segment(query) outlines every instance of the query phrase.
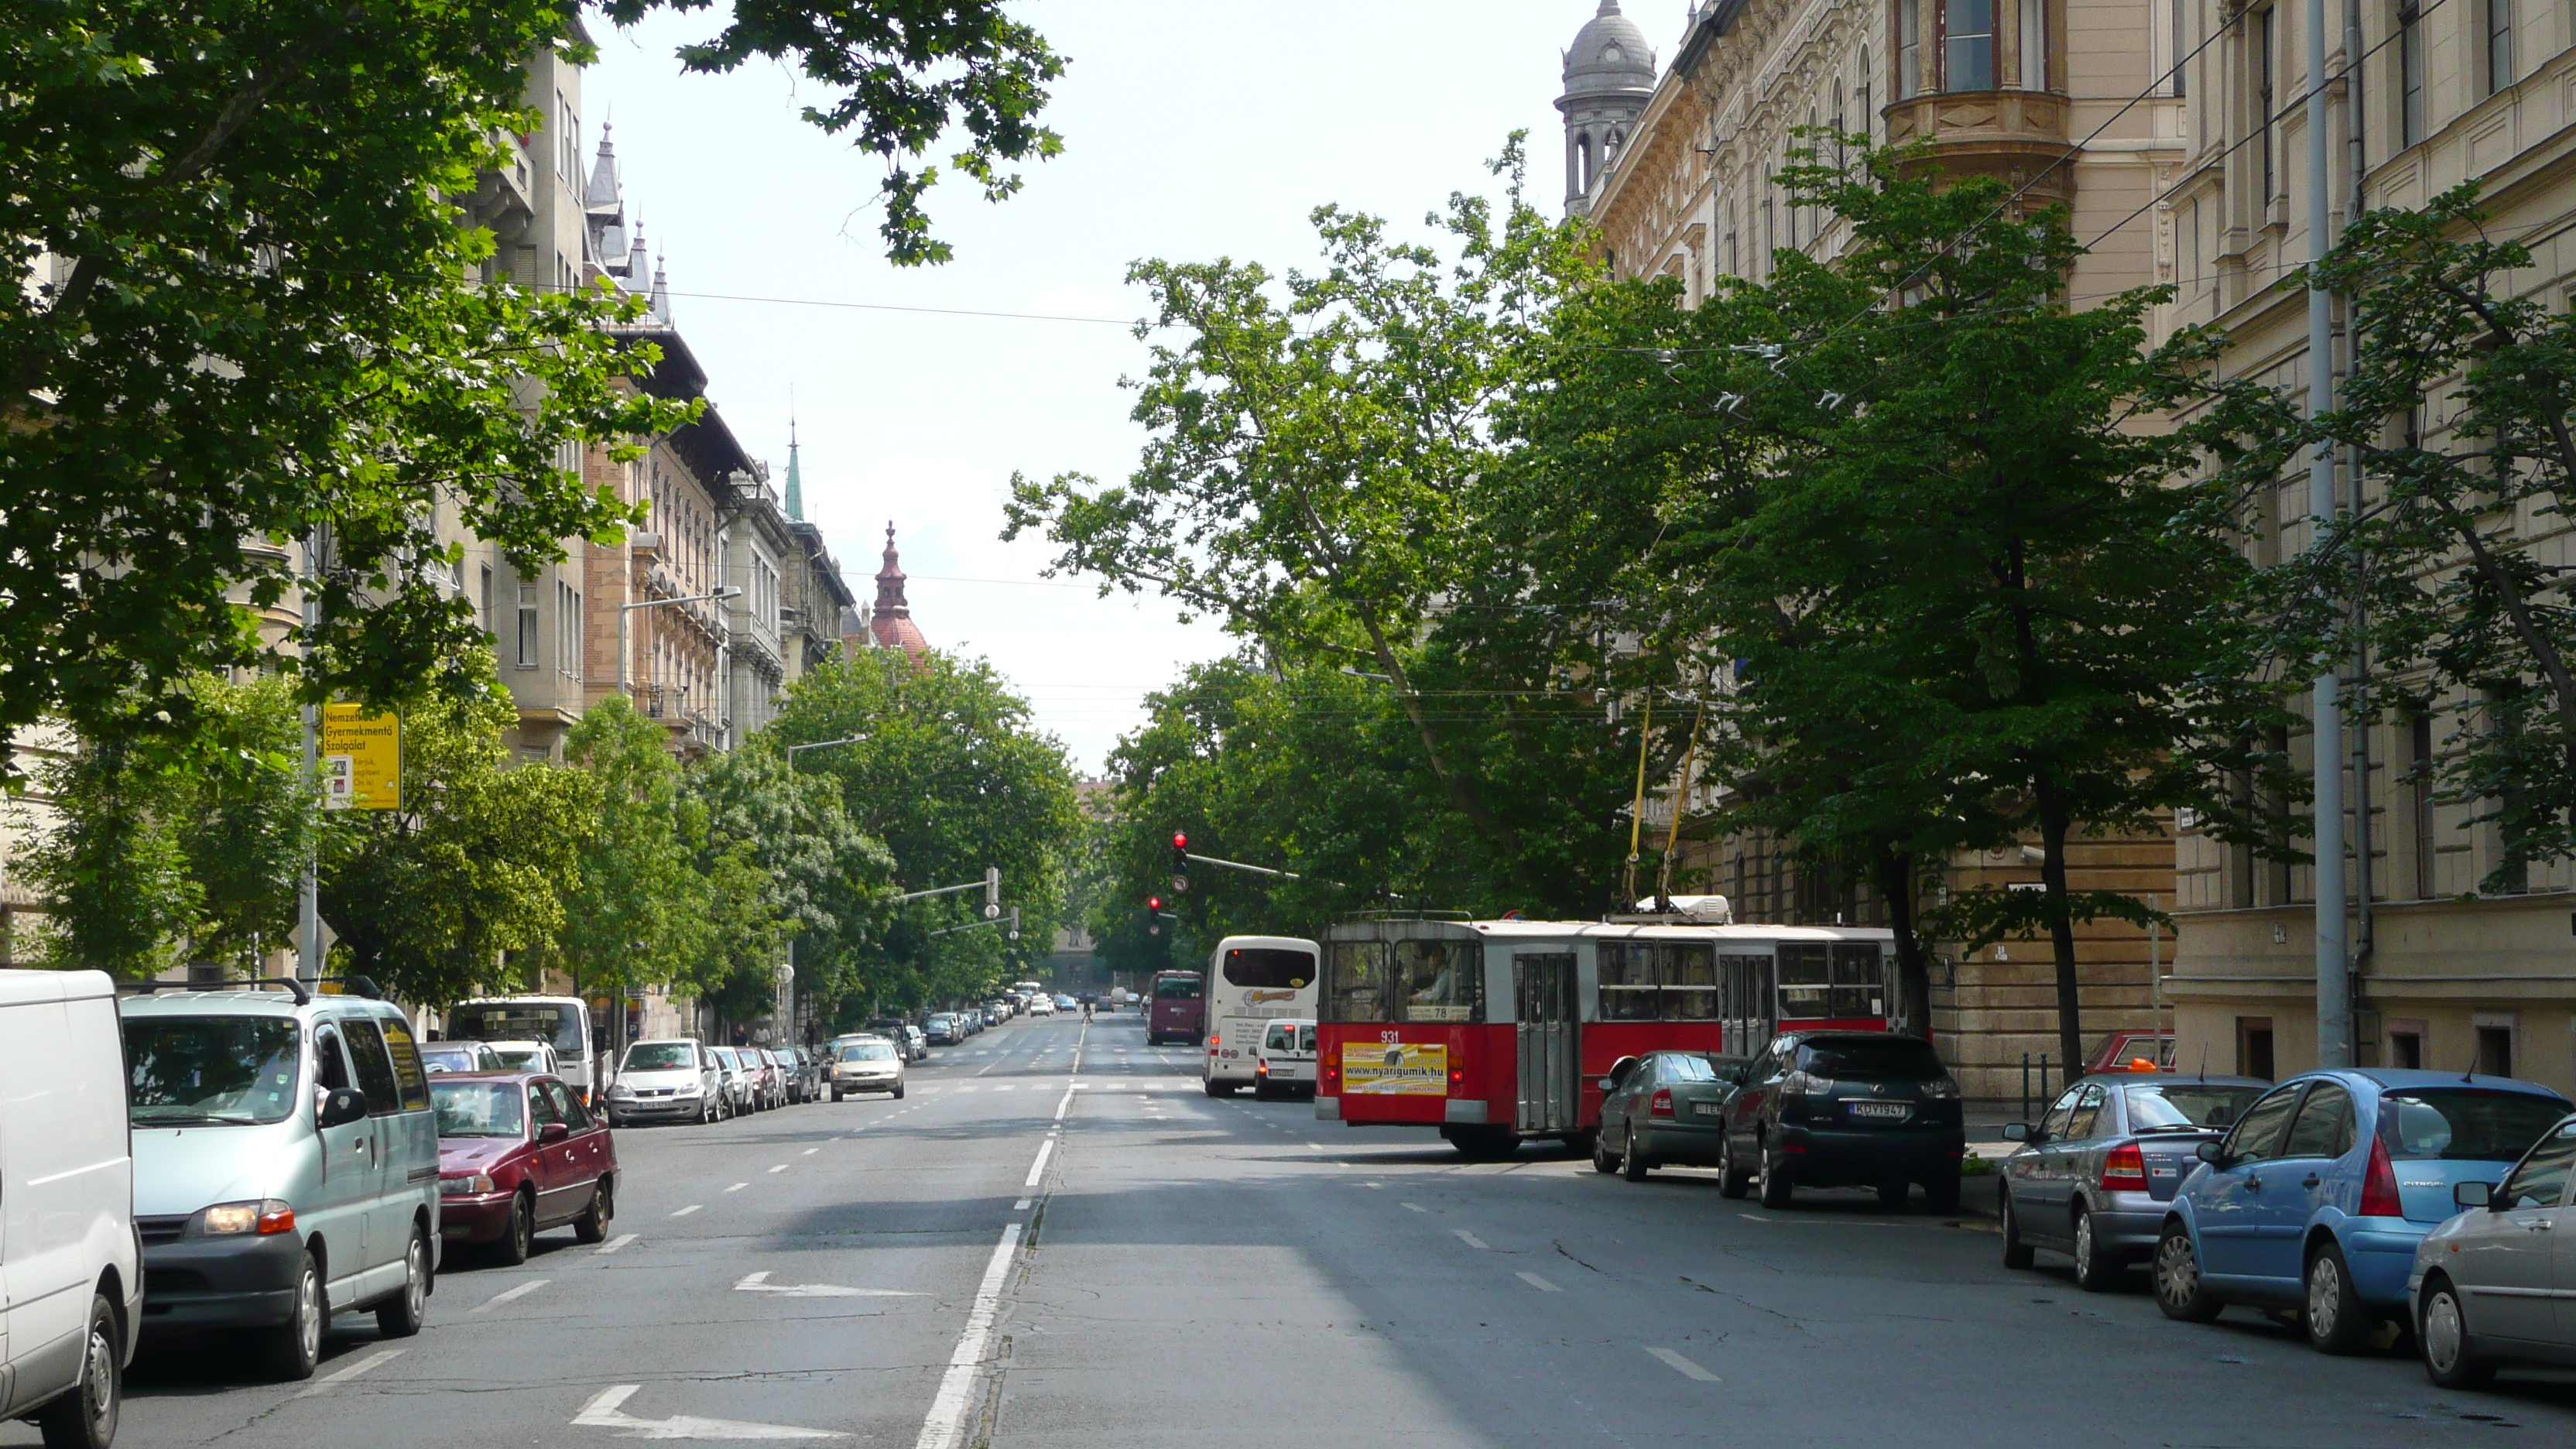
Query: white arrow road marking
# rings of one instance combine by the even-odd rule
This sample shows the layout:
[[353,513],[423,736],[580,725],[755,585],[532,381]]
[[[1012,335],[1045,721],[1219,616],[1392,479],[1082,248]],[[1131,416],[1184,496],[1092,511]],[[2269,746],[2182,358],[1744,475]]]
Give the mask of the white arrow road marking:
[[613,1254],[639,1238],[640,1234],[628,1233],[619,1236],[602,1245],[594,1251],[599,1255]]
[[1657,1346],[1647,1346],[1646,1352],[1694,1381],[1710,1383],[1721,1382],[1718,1377],[1678,1352],[1668,1348]]
[[972,1390],[998,1310],[998,1294],[1023,1230],[1017,1222],[1005,1226],[982,1278],[970,1314],[916,1442],[915,1449],[954,1449],[967,1414]]
[[548,1284],[551,1280],[535,1279],[495,1294],[468,1312],[481,1313],[523,1297]]
[[791,1297],[890,1297],[923,1296],[918,1293],[900,1290],[865,1289],[826,1284],[776,1285],[767,1282],[770,1272],[766,1270],[747,1274],[733,1285],[735,1291],[758,1292]]
[[312,1397],[378,1367],[403,1353],[403,1349],[385,1349],[371,1354],[351,1365],[323,1377],[294,1396],[298,1399]]
[[587,1402],[572,1421],[573,1425],[626,1430],[622,1437],[656,1439],[760,1440],[801,1440],[847,1438],[847,1434],[785,1425],[773,1425],[678,1415],[658,1420],[641,1419],[623,1413],[621,1405],[643,1386],[635,1384],[609,1386]]

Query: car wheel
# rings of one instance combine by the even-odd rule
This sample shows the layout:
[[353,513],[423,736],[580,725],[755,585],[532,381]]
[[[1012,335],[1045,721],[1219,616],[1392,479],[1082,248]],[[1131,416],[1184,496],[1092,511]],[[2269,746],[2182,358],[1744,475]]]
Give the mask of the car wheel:
[[1902,1179],[1877,1184],[1875,1189],[1880,1207],[1887,1210],[1901,1210],[1907,1202],[1911,1184]]
[[1645,1154],[1639,1148],[1635,1132],[1632,1126],[1624,1135],[1621,1165],[1621,1175],[1627,1182],[1641,1182],[1645,1180],[1652,1165]]
[[832,1090],[830,1098],[831,1102],[837,1104],[843,1101],[844,1094],[840,1088],[836,1087]]
[[2002,1192],[2000,1206],[2002,1247],[2002,1264],[2008,1270],[2027,1270],[2035,1264],[2035,1250],[2022,1238],[2012,1195],[2008,1189]]
[[310,1378],[318,1362],[322,1337],[328,1317],[319,1262],[308,1250],[302,1259],[292,1291],[291,1319],[285,1324],[258,1330],[257,1349],[263,1367],[275,1380],[295,1382]]
[[396,1294],[376,1306],[374,1311],[380,1338],[409,1338],[420,1332],[425,1316],[425,1304],[430,1278],[429,1250],[425,1234],[415,1226],[407,1244],[403,1262],[405,1273],[403,1286]]
[[1953,1167],[1923,1182],[1928,1205],[1937,1213],[1950,1213],[1958,1210],[1962,1189],[1961,1177],[1957,1168]]
[[576,1241],[586,1244],[594,1244],[605,1241],[614,1212],[613,1181],[604,1176],[596,1181],[593,1194],[584,1212],[574,1222]]
[[523,1192],[514,1195],[503,1233],[494,1245],[495,1256],[502,1265],[515,1266],[525,1263],[533,1250],[533,1210],[529,1195]]
[[2072,1251],[2077,1286],[2087,1292],[2105,1292],[2117,1287],[2122,1277],[2122,1264],[2112,1255],[2102,1250],[2097,1239],[2094,1220],[2089,1210],[2079,1204],[2075,1216]]
[[2311,1257],[2306,1272],[2303,1319],[2310,1344],[2321,1352],[2341,1356],[2360,1352],[2377,1328],[2377,1320],[2359,1298],[2347,1264],[2338,1245],[2330,1241]]
[[2448,1389],[2478,1388],[2493,1379],[2496,1365],[2478,1355],[2467,1327],[2459,1293],[2447,1278],[2436,1278],[2426,1287],[2421,1306],[2418,1346],[2427,1374],[2436,1385]]
[[46,1449],[109,1449],[115,1437],[121,1408],[121,1341],[113,1304],[102,1294],[94,1295],[79,1374],[74,1387],[45,1405],[34,1417]]
[[1605,1175],[1617,1172],[1621,1165],[1618,1155],[1608,1151],[1606,1133],[1595,1133],[1591,1155],[1592,1164],[1596,1172]]
[[1765,1145],[1758,1160],[1756,1187],[1761,1205],[1767,1209],[1785,1209],[1792,1205],[1793,1183],[1781,1154]]
[[2153,1261],[2153,1285],[2159,1308],[2168,1317],[2179,1321],[2205,1323],[2215,1319],[2225,1305],[2207,1289],[2198,1263],[2196,1249],[2187,1230],[2178,1222],[2168,1222],[2159,1238]]
[[1719,1190],[1722,1196],[1729,1199],[1740,1200],[1746,1196],[1751,1184],[1751,1174],[1738,1166],[1732,1133],[1721,1138],[1720,1179]]
[[892,1099],[897,1100],[902,1100],[905,1095],[905,1087],[901,1085],[897,1085],[893,1090],[891,1094]]

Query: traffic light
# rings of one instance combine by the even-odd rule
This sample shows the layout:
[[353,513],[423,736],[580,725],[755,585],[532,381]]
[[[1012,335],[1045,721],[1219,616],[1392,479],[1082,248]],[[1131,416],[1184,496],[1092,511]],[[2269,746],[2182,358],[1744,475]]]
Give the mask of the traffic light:
[[1171,888],[1175,893],[1186,893],[1189,884],[1186,872],[1188,863],[1188,839],[1185,833],[1174,832],[1171,842],[1171,867],[1172,871]]
[[1149,896],[1146,906],[1146,917],[1147,935],[1152,936],[1159,936],[1161,929],[1160,922],[1163,906],[1162,898]]

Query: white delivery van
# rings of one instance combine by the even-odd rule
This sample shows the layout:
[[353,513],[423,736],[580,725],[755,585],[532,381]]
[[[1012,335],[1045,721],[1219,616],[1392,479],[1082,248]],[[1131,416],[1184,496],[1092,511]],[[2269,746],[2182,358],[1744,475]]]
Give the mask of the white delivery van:
[[0,1418],[32,1417],[49,1445],[101,1449],[113,1442],[121,1405],[122,1376],[140,1332],[143,1279],[132,1211],[133,1179],[118,1012],[113,984],[104,972],[0,970],[0,1270],[9,1288],[0,1315]]

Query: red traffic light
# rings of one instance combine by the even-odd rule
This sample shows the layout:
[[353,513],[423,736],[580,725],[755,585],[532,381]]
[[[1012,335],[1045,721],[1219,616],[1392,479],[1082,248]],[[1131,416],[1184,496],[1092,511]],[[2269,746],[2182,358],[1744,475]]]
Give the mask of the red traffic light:
[[1163,907],[1164,903],[1160,897],[1149,897],[1147,904],[1150,911],[1160,911]]
[[1175,850],[1186,850],[1188,843],[1188,839],[1185,833],[1175,832],[1172,838],[1172,845]]

